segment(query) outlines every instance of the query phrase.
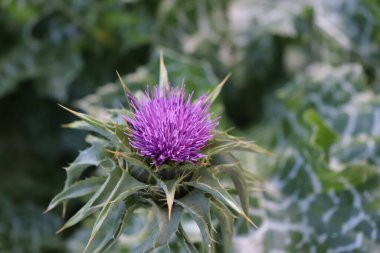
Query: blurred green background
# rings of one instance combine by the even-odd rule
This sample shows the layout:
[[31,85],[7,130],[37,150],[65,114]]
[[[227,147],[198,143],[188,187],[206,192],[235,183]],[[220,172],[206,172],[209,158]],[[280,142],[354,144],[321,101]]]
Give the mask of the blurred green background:
[[[378,252],[380,244],[380,2],[376,0],[204,0],[195,1],[156,0],[0,0],[0,13],[0,252],[11,253],[42,252],[80,252],[86,240],[86,224],[55,235],[63,221],[58,210],[42,215],[50,200],[63,186],[65,174],[61,168],[68,165],[85,145],[83,133],[62,128],[62,124],[72,121],[73,117],[57,105],[61,104],[101,117],[103,108],[117,108],[127,102],[117,81],[116,70],[123,75],[131,89],[141,89],[158,81],[158,51],[163,50],[171,81],[178,85],[184,78],[188,89],[200,94],[209,91],[231,71],[232,75],[214,109],[222,116],[222,126],[254,140],[275,153],[271,158],[240,153],[245,166],[253,170],[263,178],[265,190],[252,193],[250,214],[259,227],[250,231],[240,230],[236,233],[235,252],[337,252]],[[128,240],[123,240],[115,252],[128,252]],[[74,212],[80,203],[74,204],[68,212]]]

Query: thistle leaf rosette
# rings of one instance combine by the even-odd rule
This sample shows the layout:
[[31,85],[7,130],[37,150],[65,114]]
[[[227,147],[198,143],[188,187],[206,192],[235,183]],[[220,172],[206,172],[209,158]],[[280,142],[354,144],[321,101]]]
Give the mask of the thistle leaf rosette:
[[[217,129],[219,118],[210,112],[210,107],[220,92],[228,76],[211,92],[194,100],[192,94],[186,95],[184,85],[177,87],[170,86],[166,68],[161,55],[159,85],[138,98],[127,87],[119,76],[129,103],[129,109],[109,110],[109,120],[101,120],[89,115],[65,108],[80,118],[66,127],[92,131],[86,140],[91,146],[80,153],[74,162],[65,168],[67,175],[64,189],[49,203],[48,211],[63,203],[65,213],[69,200],[79,198],[87,202],[68,220],[61,230],[74,226],[90,216],[96,217],[84,252],[106,252],[118,241],[128,247],[134,252],[146,252],[178,243],[187,252],[231,252],[234,221],[240,216],[253,225],[247,214],[249,195],[254,177],[249,170],[243,169],[237,159],[233,156],[232,151],[247,151],[268,154],[266,150],[249,141],[228,134]],[[154,218],[147,219],[147,225],[131,240],[132,235],[126,233],[131,219],[142,213]],[[195,239],[188,226],[195,223],[199,227],[201,240]],[[91,177],[82,177],[89,167],[96,168]]]

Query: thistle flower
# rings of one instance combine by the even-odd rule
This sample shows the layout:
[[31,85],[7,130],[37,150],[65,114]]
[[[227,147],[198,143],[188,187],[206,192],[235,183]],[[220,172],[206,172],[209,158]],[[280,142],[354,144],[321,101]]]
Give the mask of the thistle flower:
[[168,92],[155,85],[152,95],[148,88],[146,94],[147,98],[140,102],[129,93],[130,103],[134,113],[132,117],[125,117],[129,127],[129,140],[132,147],[136,149],[141,156],[148,157],[152,160],[152,164],[159,166],[164,163],[169,161],[194,163],[205,155],[200,153],[200,150],[205,147],[209,140],[214,137],[213,131],[218,124],[217,119],[211,119],[211,114],[209,113],[210,103],[206,101],[207,95],[200,96],[193,104],[191,101],[193,92],[186,98],[184,87],[178,88],[169,87]]
[[[67,178],[64,188],[50,203],[46,210],[50,210],[63,203],[65,211],[70,199],[91,195],[85,205],[67,221],[60,231],[79,223],[95,211],[99,211],[84,252],[104,252],[116,243],[128,224],[125,219],[134,215],[135,209],[144,210],[147,215],[153,214],[155,219],[147,219],[145,227],[149,229],[136,242],[136,247],[128,245],[132,252],[141,253],[150,252],[159,248],[182,242],[188,251],[199,252],[183,227],[190,221],[182,218],[186,212],[196,223],[202,236],[202,252],[216,252],[216,242],[220,242],[220,248],[225,253],[233,252],[232,241],[235,213],[253,224],[248,216],[249,204],[249,188],[255,178],[249,170],[245,170],[231,152],[248,151],[267,154],[267,151],[248,140],[230,135],[224,131],[214,131],[218,123],[218,118],[213,118],[209,111],[211,103],[215,100],[227,80],[228,76],[207,96],[201,96],[192,103],[193,93],[186,95],[184,87],[176,88],[170,87],[166,68],[161,54],[159,85],[151,92],[147,90],[145,99],[137,100],[130,92],[119,75],[122,85],[129,98],[131,107],[126,118],[127,126],[111,120],[103,121],[84,113],[79,113],[66,108],[82,120],[67,125],[68,127],[92,131],[90,147],[80,153],[76,160],[66,168]],[[232,181],[235,189],[234,193],[239,197],[240,203],[229,193],[230,185],[219,179],[228,176]],[[93,165],[97,171],[92,177],[81,178],[86,168]],[[191,165],[207,155],[210,160],[207,166]],[[107,118],[113,119],[115,114],[124,116],[125,110],[113,109]],[[221,233],[214,233],[214,221],[218,221]],[[146,160],[160,168],[152,170]],[[131,155],[131,146],[140,155]],[[123,133],[128,128],[128,138]],[[172,240],[174,234],[178,240]],[[164,165],[171,162],[176,164]]]

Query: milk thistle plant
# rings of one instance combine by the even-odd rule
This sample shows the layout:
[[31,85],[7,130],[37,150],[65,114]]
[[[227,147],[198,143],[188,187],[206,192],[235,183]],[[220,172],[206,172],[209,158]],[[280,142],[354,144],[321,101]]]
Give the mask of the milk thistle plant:
[[[253,225],[247,214],[248,209],[249,193],[255,178],[250,171],[243,169],[239,162],[231,152],[236,151],[248,151],[262,153],[267,153],[264,149],[251,142],[232,136],[225,132],[217,129],[219,118],[210,113],[210,107],[222,89],[227,77],[208,94],[193,100],[193,93],[187,96],[184,85],[175,88],[169,84],[167,71],[161,54],[160,63],[160,82],[151,92],[148,88],[143,96],[138,98],[132,94],[119,76],[128,100],[129,109],[109,110],[110,121],[100,120],[92,116],[65,108],[81,119],[66,126],[72,128],[88,130],[93,133],[86,139],[92,146],[81,152],[74,162],[65,168],[67,177],[64,188],[49,204],[48,211],[63,203],[64,213],[70,199],[81,198],[87,201],[64,225],[61,230],[68,228],[95,214],[96,218],[86,247],[83,252],[104,252],[111,248],[128,229],[128,220],[142,211],[146,212],[149,225],[133,239],[136,245],[131,252],[147,252],[179,243],[185,252],[215,252],[217,248],[224,252],[231,252],[234,222],[238,215]],[[192,221],[198,226],[202,240],[198,241],[191,237],[186,227]],[[83,178],[82,174],[89,166],[95,166],[96,170],[91,177]],[[230,178],[233,184],[228,184]]]

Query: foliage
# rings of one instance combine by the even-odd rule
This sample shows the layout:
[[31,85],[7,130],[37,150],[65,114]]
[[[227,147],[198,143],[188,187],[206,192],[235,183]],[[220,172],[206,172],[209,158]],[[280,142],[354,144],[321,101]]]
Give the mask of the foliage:
[[56,226],[59,226],[61,222],[60,218],[55,215],[50,214],[44,217],[43,218],[42,209],[32,203],[16,203],[12,202],[1,196],[0,217],[0,241],[1,241],[0,248],[1,252],[52,252],[63,252],[65,247],[65,246],[61,238],[55,235]]
[[[270,141],[274,146],[278,155],[272,165],[272,169],[267,182],[267,192],[258,196],[259,204],[263,209],[262,222],[259,231],[253,233],[251,240],[260,240],[265,253],[276,249],[288,252],[302,251],[309,252],[373,252],[380,247],[378,234],[379,220],[378,209],[379,181],[380,177],[379,162],[378,122],[379,118],[379,97],[367,87],[362,68],[358,65],[344,65],[339,67],[317,64],[311,66],[305,74],[301,74],[291,83],[279,91],[276,109],[282,111],[279,118],[272,119],[272,137]],[[267,166],[271,164],[264,162]]]
[[[131,55],[131,50],[137,50],[149,42],[152,27],[150,26],[152,15],[149,10],[149,6],[136,3],[126,6],[120,1],[104,1],[96,3],[92,1],[49,1],[49,5],[40,0],[32,0],[23,4],[22,1],[6,1],[2,3],[2,26],[6,29],[4,35],[7,39],[5,46],[2,50],[2,60],[0,64],[0,77],[2,81],[0,96],[3,96],[12,91],[25,80],[31,80],[39,93],[62,101],[67,99],[70,86],[75,85],[80,87],[72,87],[75,96],[82,96],[93,89],[94,85],[98,85],[109,80],[116,66],[127,68],[134,67],[120,60]],[[98,77],[87,72],[98,73]],[[115,58],[116,53],[121,57]],[[101,59],[103,64],[98,64]],[[104,69],[106,65],[108,70]]]

